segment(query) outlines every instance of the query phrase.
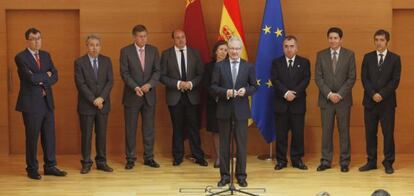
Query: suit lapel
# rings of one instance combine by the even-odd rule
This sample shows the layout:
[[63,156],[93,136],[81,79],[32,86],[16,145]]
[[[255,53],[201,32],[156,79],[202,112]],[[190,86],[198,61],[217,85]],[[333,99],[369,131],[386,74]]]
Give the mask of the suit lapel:
[[104,71],[105,66],[104,63],[103,59],[101,55],[99,55],[98,58],[98,68],[97,81],[99,81],[99,79],[103,77]]
[[[88,54],[86,54],[85,56],[84,54],[83,61],[83,65],[85,66],[85,70],[88,72],[87,76],[90,77],[92,77],[95,81],[96,79],[94,73],[93,66],[89,58]],[[98,72],[100,68],[99,67],[100,65],[98,65],[98,67]],[[98,58],[98,63],[99,64],[99,60]]]
[[230,61],[231,60],[227,59],[225,65],[224,63],[224,68],[223,66],[225,76],[223,77],[228,78],[229,78],[230,83],[233,87],[233,83],[231,71],[231,66]]
[[145,60],[144,64],[145,62],[144,67],[144,75],[149,72],[150,69],[149,64],[149,59],[153,59],[151,58],[150,57],[151,54],[150,54],[148,46],[146,46],[145,49]]
[[176,69],[176,75],[177,73],[178,78],[181,78],[180,72],[178,64],[177,57],[175,49],[175,47],[172,47],[170,50],[170,56],[169,54],[170,62],[172,62],[171,67],[172,65],[175,71]]
[[192,71],[194,63],[193,62],[194,58],[193,60],[192,50],[191,49],[187,47],[187,60],[186,64],[187,64],[186,72],[187,76],[187,80],[190,80],[192,77]]
[[240,82],[240,78],[242,74],[244,74],[246,67],[245,61],[241,60],[240,61],[239,67],[236,79],[236,83],[235,86],[240,86],[238,85]]
[[37,65],[36,61],[34,57],[28,49],[26,49],[26,53],[25,51],[26,56],[30,63],[32,68],[32,70],[39,70],[38,66]]
[[[332,75],[336,75],[335,74],[333,71],[332,61],[331,52],[329,48],[328,48],[324,54],[324,57],[327,61],[328,62],[326,66],[329,66],[328,69]],[[338,56],[338,63],[339,61],[339,54]],[[337,67],[338,69],[338,66]]]
[[141,63],[139,59],[138,50],[137,52],[136,47],[134,43],[131,46],[129,51],[131,55],[133,65],[137,65],[138,66],[137,69],[138,71],[142,72],[142,68]]

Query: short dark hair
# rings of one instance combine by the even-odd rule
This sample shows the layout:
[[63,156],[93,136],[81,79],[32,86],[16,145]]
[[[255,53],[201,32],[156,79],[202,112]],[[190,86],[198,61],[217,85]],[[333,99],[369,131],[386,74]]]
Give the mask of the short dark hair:
[[382,189],[378,189],[374,191],[371,195],[372,196],[390,196],[390,192],[389,194],[386,190]]
[[327,33],[327,37],[329,37],[329,34],[332,33],[337,33],[341,39],[343,36],[343,31],[338,27],[332,27],[328,29]]
[[381,35],[385,36],[386,41],[388,42],[390,39],[390,33],[387,31],[383,29],[380,29],[376,31],[374,35],[374,40],[376,36],[381,36]]
[[220,40],[216,42],[213,47],[212,54],[212,59],[215,61],[217,57],[216,52],[218,48],[222,45],[226,45],[227,47],[227,41],[223,40]]
[[286,37],[285,35],[283,42],[287,40],[294,40],[296,43],[298,41],[296,37],[292,35],[287,35]]
[[172,31],[171,34],[171,36],[174,40],[175,33],[176,31],[180,31],[184,32],[185,35],[185,31],[181,29],[176,29]]
[[31,28],[27,29],[25,33],[25,39],[28,40],[29,39],[29,35],[32,34],[36,34],[41,32],[37,29],[33,27]]
[[140,24],[139,24],[135,26],[134,26],[132,30],[132,34],[134,35],[138,32],[145,32],[143,31],[148,32],[146,27],[144,25]]

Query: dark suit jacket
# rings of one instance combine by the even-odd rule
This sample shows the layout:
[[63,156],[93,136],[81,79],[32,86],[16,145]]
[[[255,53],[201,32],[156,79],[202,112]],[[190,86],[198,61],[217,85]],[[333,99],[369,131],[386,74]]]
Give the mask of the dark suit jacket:
[[[123,104],[126,106],[137,106],[141,104],[145,101],[150,105],[156,105],[156,86],[159,80],[160,74],[159,53],[157,48],[149,44],[145,44],[145,62],[144,73],[142,70],[141,65],[138,54],[136,50],[135,42],[121,49],[120,56],[120,70],[121,76],[124,82],[125,82],[123,94]],[[138,86],[141,86],[147,83],[151,84],[151,90],[142,97],[137,96],[134,89]]]
[[[160,80],[166,87],[166,100],[168,105],[171,106],[176,105],[179,101],[182,95],[181,91],[177,89],[177,82],[181,79],[180,75],[179,68],[176,56],[175,48],[172,47],[163,51],[161,58],[161,76]],[[192,81],[193,87],[191,91],[187,92],[188,97],[192,105],[196,105],[200,103],[200,99],[199,95],[198,86],[201,82],[203,75],[203,64],[200,57],[199,53],[194,49],[187,46],[187,81]]]
[[[363,104],[365,107],[370,108],[377,106],[384,107],[397,107],[396,98],[396,90],[399,84],[401,72],[401,63],[400,58],[397,54],[393,53],[388,50],[382,66],[378,67],[377,53],[375,51],[365,54],[362,64],[361,78],[364,89],[364,93]],[[383,99],[380,103],[373,102],[372,98],[375,93],[379,93]]]
[[[85,115],[93,115],[98,112],[107,113],[110,111],[110,94],[113,84],[113,73],[111,60],[109,57],[102,55],[98,55],[98,77],[96,80],[94,73],[90,60],[87,54],[75,60],[75,80],[76,86],[78,90],[78,113]],[[94,100],[98,97],[102,97],[104,100],[104,106],[101,111],[93,104]]]
[[317,53],[317,57],[315,67],[315,81],[319,89],[319,96],[318,103],[319,107],[323,108],[332,106],[333,103],[327,98],[329,92],[337,93],[341,95],[342,99],[339,103],[335,104],[340,107],[350,107],[352,104],[352,89],[354,85],[356,78],[355,61],[355,57],[354,52],[343,47],[341,47],[339,55],[335,73],[333,73],[331,53],[330,48],[325,49]]
[[[54,105],[52,87],[58,80],[58,73],[53,63],[49,53],[40,49],[39,54],[41,66],[40,70],[38,67],[35,59],[28,49],[26,49],[15,56],[15,62],[17,66],[18,73],[20,81],[20,89],[16,106],[15,110],[22,112],[30,113],[34,113],[39,112],[43,110],[38,103],[45,100],[44,99],[42,91],[44,90],[46,92],[46,96],[47,104],[50,110],[54,110]],[[52,76],[50,78],[47,74],[48,71],[52,72]]]
[[[306,89],[309,83],[310,77],[310,64],[309,60],[300,56],[296,55],[291,73],[289,73],[288,66],[285,56],[275,59],[272,63],[271,79],[274,86],[275,92],[275,111],[278,113],[283,113],[287,112],[296,113],[306,113]],[[288,90],[292,90],[296,92],[296,98],[291,102],[287,101],[284,96]]]
[[[235,86],[236,91],[237,90],[243,87],[247,90],[245,96],[227,99],[227,89],[233,89],[233,84],[231,70],[230,60],[226,59],[216,64],[212,76],[211,87],[219,98],[217,106],[217,119],[229,119],[234,111],[236,120],[247,120],[251,115],[248,96],[251,96],[256,90],[256,81],[255,66],[249,63],[242,59],[241,60]],[[234,104],[234,107],[231,105]]]

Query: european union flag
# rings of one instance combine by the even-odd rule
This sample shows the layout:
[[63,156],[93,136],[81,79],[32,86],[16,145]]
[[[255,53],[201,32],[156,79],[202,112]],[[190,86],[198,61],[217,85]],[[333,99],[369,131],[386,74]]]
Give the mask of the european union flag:
[[252,106],[252,115],[257,127],[258,127],[266,142],[270,143],[276,139],[274,101],[274,90],[271,81],[271,74],[272,60],[283,55],[284,26],[281,7],[280,0],[267,0],[266,3],[263,18],[260,37],[256,59],[256,73],[258,88],[253,97]]

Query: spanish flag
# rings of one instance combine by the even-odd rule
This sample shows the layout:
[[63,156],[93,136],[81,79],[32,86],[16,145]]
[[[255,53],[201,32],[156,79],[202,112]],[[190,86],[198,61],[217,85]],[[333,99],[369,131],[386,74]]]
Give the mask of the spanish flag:
[[242,24],[240,11],[239,2],[238,0],[224,0],[223,5],[220,25],[219,34],[219,40],[227,40],[234,36],[240,37],[243,43],[243,49],[241,54],[241,58],[247,60],[248,60],[248,57],[245,45],[245,38]]
[[211,60],[208,44],[205,26],[202,9],[200,0],[186,0],[186,5],[184,23],[184,31],[186,34],[187,44],[191,47],[197,49],[201,57],[203,62],[206,63]]

